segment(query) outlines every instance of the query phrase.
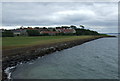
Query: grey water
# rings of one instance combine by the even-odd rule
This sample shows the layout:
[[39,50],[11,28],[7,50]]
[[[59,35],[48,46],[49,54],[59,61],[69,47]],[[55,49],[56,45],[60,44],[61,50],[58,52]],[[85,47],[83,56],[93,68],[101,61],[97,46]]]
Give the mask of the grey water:
[[118,38],[103,38],[99,39],[85,43],[81,45],[80,45],[67,49],[44,56],[34,61],[28,62],[30,63],[25,63],[17,66],[17,67],[12,74],[12,78],[15,79],[118,79]]

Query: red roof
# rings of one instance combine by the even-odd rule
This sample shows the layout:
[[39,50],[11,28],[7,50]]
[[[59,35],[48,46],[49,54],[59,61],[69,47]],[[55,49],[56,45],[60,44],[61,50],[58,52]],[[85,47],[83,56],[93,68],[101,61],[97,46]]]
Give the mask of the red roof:
[[41,31],[41,33],[58,33],[60,32],[52,31]]
[[73,29],[59,29],[60,31],[65,33],[72,32],[75,30]]

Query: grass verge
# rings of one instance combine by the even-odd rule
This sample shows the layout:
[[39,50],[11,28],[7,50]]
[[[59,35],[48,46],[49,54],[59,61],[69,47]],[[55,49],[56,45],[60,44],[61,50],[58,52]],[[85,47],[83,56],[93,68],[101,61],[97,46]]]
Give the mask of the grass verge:
[[74,40],[81,39],[85,39],[97,37],[98,36],[39,36],[35,37],[3,37],[2,40],[2,46],[3,50],[6,49],[10,49],[24,47],[32,46],[39,45],[43,45],[55,43],[64,42]]

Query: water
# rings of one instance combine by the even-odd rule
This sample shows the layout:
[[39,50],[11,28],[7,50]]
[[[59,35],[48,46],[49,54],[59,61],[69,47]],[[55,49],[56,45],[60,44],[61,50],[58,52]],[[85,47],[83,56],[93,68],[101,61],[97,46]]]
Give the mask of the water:
[[12,74],[12,78],[17,79],[118,79],[118,42],[117,38],[103,38],[99,39],[85,43],[81,45],[73,47],[73,48],[66,49],[62,51],[53,53],[49,55],[42,57],[32,62],[20,65],[15,70]]

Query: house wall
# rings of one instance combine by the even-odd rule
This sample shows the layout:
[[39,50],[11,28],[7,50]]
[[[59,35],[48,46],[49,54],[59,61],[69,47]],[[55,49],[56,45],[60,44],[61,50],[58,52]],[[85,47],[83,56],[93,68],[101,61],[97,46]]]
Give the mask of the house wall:
[[13,32],[14,36],[20,36],[20,32]]
[[15,37],[16,36],[28,36],[27,30],[23,30],[19,31],[13,31]]
[[28,36],[27,30],[22,30],[21,33],[22,36]]

